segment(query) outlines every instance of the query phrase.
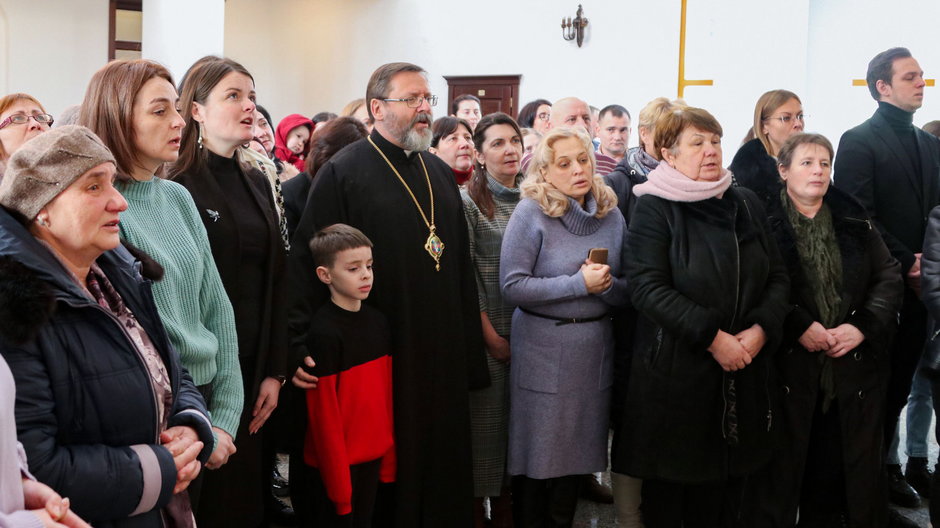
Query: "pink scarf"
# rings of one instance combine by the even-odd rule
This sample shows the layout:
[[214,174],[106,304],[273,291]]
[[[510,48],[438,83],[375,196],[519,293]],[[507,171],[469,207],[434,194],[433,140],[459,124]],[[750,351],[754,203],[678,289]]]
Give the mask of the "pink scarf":
[[639,197],[645,194],[651,194],[670,201],[683,202],[696,202],[715,197],[721,197],[730,186],[732,181],[732,173],[726,169],[722,169],[721,177],[715,181],[694,181],[665,162],[661,162],[657,167],[648,174],[646,182],[633,188],[634,194]]

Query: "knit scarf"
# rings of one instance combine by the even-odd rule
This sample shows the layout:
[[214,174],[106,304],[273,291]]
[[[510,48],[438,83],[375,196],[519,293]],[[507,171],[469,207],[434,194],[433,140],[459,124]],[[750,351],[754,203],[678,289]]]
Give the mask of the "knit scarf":
[[732,179],[730,170],[722,169],[721,176],[717,181],[694,181],[667,163],[660,163],[657,168],[649,173],[647,182],[634,187],[633,192],[637,197],[649,194],[674,202],[696,202],[723,196],[724,192],[730,187]]
[[[827,329],[836,326],[842,306],[841,285],[842,264],[841,255],[836,238],[830,210],[825,202],[814,218],[809,218],[800,213],[792,202],[785,189],[780,191],[780,197],[789,220],[794,231],[801,267],[812,289],[815,303],[820,317],[819,322]],[[823,394],[822,411],[826,414],[836,397],[835,377],[833,359],[824,353],[819,353],[817,357],[821,365],[820,380],[820,388]]]
[[629,149],[627,155],[627,164],[641,175],[646,176],[659,165],[660,162],[650,155],[641,147],[634,147]]

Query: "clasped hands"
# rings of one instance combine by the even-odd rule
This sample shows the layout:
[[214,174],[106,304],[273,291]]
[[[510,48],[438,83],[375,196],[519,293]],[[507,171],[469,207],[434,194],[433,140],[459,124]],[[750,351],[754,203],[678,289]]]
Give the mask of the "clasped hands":
[[580,268],[588,293],[593,294],[599,294],[607,290],[612,285],[612,278],[610,272],[610,265],[594,263],[587,258]]
[[734,335],[733,335],[719,329],[708,350],[724,371],[732,372],[745,368],[760,351],[766,343],[767,338],[764,331],[760,325],[756,324]]
[[841,357],[861,344],[864,340],[864,335],[853,325],[846,323],[831,329],[827,329],[820,323],[814,321],[799,339],[800,345],[810,352],[824,351],[828,356],[835,358]]

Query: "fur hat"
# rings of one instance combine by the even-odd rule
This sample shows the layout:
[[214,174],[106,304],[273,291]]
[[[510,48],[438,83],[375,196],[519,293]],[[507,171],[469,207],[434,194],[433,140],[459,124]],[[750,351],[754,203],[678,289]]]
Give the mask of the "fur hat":
[[45,132],[24,143],[8,160],[4,176],[0,184],[0,205],[21,214],[31,221],[49,203],[87,171],[105,162],[115,163],[115,159],[109,150],[95,134],[84,126],[66,125]]

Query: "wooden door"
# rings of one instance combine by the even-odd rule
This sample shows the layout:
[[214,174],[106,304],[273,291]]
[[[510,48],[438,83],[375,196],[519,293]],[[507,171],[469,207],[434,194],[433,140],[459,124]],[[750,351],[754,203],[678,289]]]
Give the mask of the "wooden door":
[[503,75],[499,76],[444,76],[448,83],[448,95],[445,110],[447,115],[451,115],[451,102],[460,95],[469,94],[476,96],[481,100],[481,111],[483,115],[499,111],[507,114],[515,118],[518,110],[518,94],[521,75]]

